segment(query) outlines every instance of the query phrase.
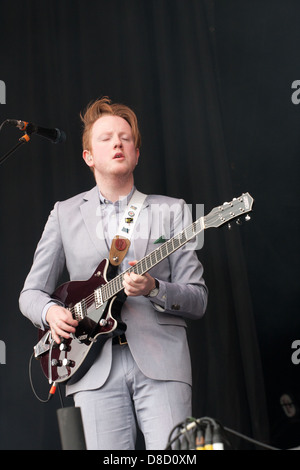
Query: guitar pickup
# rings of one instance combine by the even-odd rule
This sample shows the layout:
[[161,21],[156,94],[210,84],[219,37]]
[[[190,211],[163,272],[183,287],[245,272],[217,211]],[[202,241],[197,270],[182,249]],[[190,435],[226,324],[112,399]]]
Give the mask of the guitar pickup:
[[75,304],[73,308],[74,312],[75,319],[78,321],[80,321],[87,315],[87,311],[86,304],[85,300],[83,300]]
[[95,306],[96,308],[97,309],[103,305],[103,302],[101,288],[99,288],[94,291]]

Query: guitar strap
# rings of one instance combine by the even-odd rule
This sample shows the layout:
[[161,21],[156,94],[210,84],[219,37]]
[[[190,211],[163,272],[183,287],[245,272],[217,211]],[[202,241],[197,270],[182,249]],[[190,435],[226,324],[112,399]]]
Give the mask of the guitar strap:
[[145,200],[147,196],[139,191],[135,190],[128,204],[120,221],[118,231],[112,242],[110,250],[109,259],[110,263],[114,266],[118,266],[123,260],[127,253],[130,246],[130,240],[137,220],[141,209]]

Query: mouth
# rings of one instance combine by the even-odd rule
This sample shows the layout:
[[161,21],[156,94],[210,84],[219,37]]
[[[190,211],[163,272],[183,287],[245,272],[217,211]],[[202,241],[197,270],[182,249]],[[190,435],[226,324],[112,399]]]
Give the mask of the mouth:
[[123,153],[121,152],[119,152],[115,154],[113,158],[114,159],[124,159],[125,157]]

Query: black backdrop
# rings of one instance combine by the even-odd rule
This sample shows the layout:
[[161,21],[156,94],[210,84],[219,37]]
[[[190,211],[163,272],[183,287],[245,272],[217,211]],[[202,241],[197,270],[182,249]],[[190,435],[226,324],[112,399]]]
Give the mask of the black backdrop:
[[[289,393],[297,404],[299,400],[299,367],[291,362],[292,342],[299,338],[298,295],[299,182],[299,107],[292,102],[292,82],[300,78],[300,67],[297,58],[300,42],[297,20],[300,10],[298,0],[266,1],[229,0],[221,2],[194,0],[102,0],[85,2],[78,0],[10,2],[2,0],[0,4],[0,79],[6,84],[6,103],[0,105],[0,119],[22,119],[47,127],[59,127],[67,133],[66,144],[55,145],[35,135],[0,167],[1,209],[0,213],[1,297],[0,339],[6,344],[6,363],[0,365],[0,449],[60,449],[56,412],[61,405],[57,396],[48,404],[41,404],[32,394],[28,377],[28,364],[37,332],[18,310],[18,297],[31,263],[34,250],[53,204],[91,187],[94,183],[81,157],[81,127],[79,113],[91,100],[103,95],[132,106],[138,115],[143,138],[140,163],[136,172],[136,184],[141,191],[181,197],[194,206],[203,203],[206,211],[248,190],[255,199],[253,219],[240,227],[211,229],[206,232],[204,246],[198,253],[204,265],[210,296],[207,314],[204,320],[188,324],[194,375],[194,417],[209,416],[219,419],[223,425],[265,442],[288,447],[299,445],[297,433],[298,414],[288,419],[280,403],[281,394]],[[16,129],[4,127],[0,135],[1,156],[15,145],[22,134]],[[47,397],[48,385],[35,361],[33,367],[35,386],[40,395]],[[244,441],[237,441],[238,448],[246,447]],[[64,399],[65,407],[73,403]]]

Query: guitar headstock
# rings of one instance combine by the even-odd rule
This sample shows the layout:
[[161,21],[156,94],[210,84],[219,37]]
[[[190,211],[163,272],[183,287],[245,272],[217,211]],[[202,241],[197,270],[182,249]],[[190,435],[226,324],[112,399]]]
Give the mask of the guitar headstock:
[[[249,193],[244,193],[239,197],[234,199],[230,202],[226,202],[222,205],[215,208],[208,214],[204,218],[204,224],[205,228],[215,227],[219,227],[235,219],[239,222],[242,216],[252,211],[252,208],[254,200]],[[250,215],[245,215],[245,221],[250,220]]]

